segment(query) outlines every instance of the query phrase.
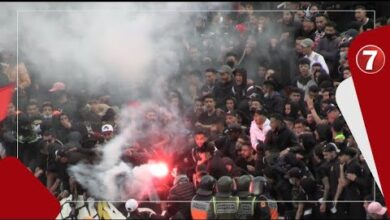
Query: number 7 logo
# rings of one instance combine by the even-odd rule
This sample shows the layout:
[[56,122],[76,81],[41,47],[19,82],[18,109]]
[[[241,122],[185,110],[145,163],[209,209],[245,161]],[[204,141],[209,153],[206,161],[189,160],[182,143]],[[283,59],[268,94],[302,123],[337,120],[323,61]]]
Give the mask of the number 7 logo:
[[359,50],[356,56],[356,62],[359,69],[363,72],[369,74],[374,74],[378,72],[384,67],[385,61],[385,55],[382,49],[375,45],[366,45]]

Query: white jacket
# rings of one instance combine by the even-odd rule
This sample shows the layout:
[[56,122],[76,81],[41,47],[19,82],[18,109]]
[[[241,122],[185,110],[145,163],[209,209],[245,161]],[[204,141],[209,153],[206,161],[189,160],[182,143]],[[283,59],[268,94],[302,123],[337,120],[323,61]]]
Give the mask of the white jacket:
[[252,122],[250,128],[250,137],[252,146],[256,151],[256,147],[258,143],[258,140],[263,141],[264,141],[267,133],[271,130],[270,121],[271,120],[267,119],[266,120],[260,129],[259,127],[254,120]]

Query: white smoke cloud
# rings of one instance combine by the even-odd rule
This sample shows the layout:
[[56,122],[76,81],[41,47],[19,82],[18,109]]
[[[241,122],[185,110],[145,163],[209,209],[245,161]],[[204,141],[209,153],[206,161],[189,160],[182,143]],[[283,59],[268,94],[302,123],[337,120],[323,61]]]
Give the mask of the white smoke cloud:
[[[163,102],[164,95],[162,87],[171,76],[179,72],[179,63],[186,52],[182,43],[183,38],[192,39],[194,31],[194,15],[200,14],[199,10],[228,8],[228,3],[99,3],[1,3],[2,7],[0,34],[0,47],[16,52],[16,36],[18,36],[19,54],[19,62],[25,62],[33,73],[47,86],[56,81],[64,81],[69,91],[85,90],[99,92],[106,86],[113,91],[124,90],[127,96],[138,97],[158,101],[157,105]],[[124,109],[120,119],[121,133],[109,143],[102,147],[102,161],[96,165],[82,163],[70,168],[71,175],[96,198],[111,200],[125,200],[132,197],[138,198],[151,193],[151,176],[148,164],[134,167],[121,161],[120,157],[124,148],[130,146],[135,139],[147,135],[138,129],[142,121],[142,115],[148,104],[142,104],[138,110]],[[175,112],[161,107],[157,109],[160,114],[171,119],[161,131],[174,136],[186,129]],[[179,151],[178,146],[169,146],[169,151]],[[140,88],[149,91],[149,97],[145,97]],[[17,26],[15,20],[18,16]]]

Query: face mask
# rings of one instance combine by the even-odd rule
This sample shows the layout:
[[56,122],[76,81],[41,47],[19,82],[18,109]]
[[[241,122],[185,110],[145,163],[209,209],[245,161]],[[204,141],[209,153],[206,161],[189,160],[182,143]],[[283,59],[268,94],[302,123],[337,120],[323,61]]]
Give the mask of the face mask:
[[290,184],[295,185],[295,181],[291,178],[289,180]]
[[38,133],[37,134],[41,132],[40,124],[36,124],[38,125],[32,125],[32,129],[34,133]]
[[43,115],[43,118],[46,119],[51,119],[52,117],[52,115]]
[[325,34],[325,37],[329,39],[333,38],[334,35],[335,37],[335,34]]
[[234,68],[235,64],[235,62],[231,60],[229,60],[225,63],[232,68]]

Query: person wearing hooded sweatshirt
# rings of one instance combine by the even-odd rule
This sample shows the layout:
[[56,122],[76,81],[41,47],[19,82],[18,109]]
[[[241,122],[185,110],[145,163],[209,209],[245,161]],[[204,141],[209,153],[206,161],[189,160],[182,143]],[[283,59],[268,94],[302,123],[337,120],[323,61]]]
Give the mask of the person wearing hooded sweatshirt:
[[238,104],[237,105],[238,107],[243,100],[244,102],[246,98],[247,86],[247,71],[243,68],[240,69],[237,69],[233,71],[234,79],[234,83],[232,87],[232,93],[233,95],[236,99]]
[[222,160],[225,166],[227,171],[228,171],[228,176],[232,177],[232,178],[241,176],[243,170],[239,167],[236,164],[231,158],[227,157],[223,157]]
[[265,111],[261,110],[256,110],[253,117],[253,121],[251,122],[250,131],[250,138],[253,149],[256,150],[258,145],[263,143],[268,132],[269,131],[271,130],[270,123],[269,119],[265,117]]
[[215,98],[217,108],[221,108],[224,106],[226,98],[230,96],[232,92],[231,91],[233,85],[232,76],[232,71],[233,71],[231,67],[227,65],[223,65],[218,71],[220,74],[220,79],[218,83],[216,85],[214,89],[214,94],[213,94]]
[[317,85],[312,76],[310,72],[310,60],[307,58],[303,58],[299,60],[299,67],[300,75],[297,80],[296,85],[299,89],[301,89],[305,91],[305,96],[306,98],[309,94],[309,88],[314,85]]

